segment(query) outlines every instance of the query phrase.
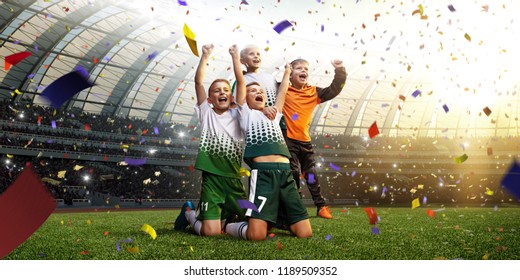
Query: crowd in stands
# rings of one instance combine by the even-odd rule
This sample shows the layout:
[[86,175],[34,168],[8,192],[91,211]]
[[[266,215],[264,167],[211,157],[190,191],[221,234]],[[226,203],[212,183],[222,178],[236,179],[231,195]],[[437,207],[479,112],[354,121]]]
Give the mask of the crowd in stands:
[[[370,139],[364,136],[313,135],[320,180],[324,196],[331,201],[348,198],[367,199],[374,203],[393,204],[407,204],[415,198],[440,203],[495,203],[516,201],[499,184],[511,161],[519,157],[520,137],[472,138],[435,138],[377,137]],[[84,112],[56,112],[52,109],[24,104],[13,105],[3,100],[0,105],[4,114],[0,114],[0,147],[10,147],[54,150],[64,152],[76,152],[103,155],[116,155],[139,158],[156,158],[181,160],[194,164],[198,143],[197,127],[127,118],[97,115]],[[17,154],[11,155],[0,155],[0,193],[13,183],[26,162],[31,162],[42,178],[48,178],[47,184],[56,198],[64,199],[67,205],[75,198],[83,198],[94,191],[123,198],[140,199],[156,198],[187,199],[200,197],[200,172],[187,166],[156,166],[148,164],[137,166],[126,166],[111,162],[42,157],[28,157]],[[455,162],[462,155],[470,156],[466,161]],[[303,192],[304,198],[311,198],[305,186]],[[62,171],[66,171],[63,178],[57,178]],[[82,186],[83,190],[76,188],[68,188],[68,186]],[[53,119],[57,127],[50,126]],[[75,166],[83,166],[75,171]],[[153,155],[150,150],[157,150]]]

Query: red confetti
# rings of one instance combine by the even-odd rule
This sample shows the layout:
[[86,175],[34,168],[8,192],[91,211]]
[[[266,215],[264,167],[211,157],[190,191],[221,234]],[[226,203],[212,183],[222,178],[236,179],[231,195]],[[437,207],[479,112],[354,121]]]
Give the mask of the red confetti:
[[368,131],[369,135],[369,136],[371,139],[378,135],[380,133],[376,122],[374,122],[370,127]]

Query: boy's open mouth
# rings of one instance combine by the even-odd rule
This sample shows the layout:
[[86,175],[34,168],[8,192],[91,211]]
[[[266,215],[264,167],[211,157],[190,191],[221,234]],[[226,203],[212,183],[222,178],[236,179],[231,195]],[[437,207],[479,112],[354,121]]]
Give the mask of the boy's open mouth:
[[263,97],[261,95],[257,95],[255,99],[255,101],[263,102]]
[[226,103],[228,99],[225,97],[219,97],[218,100],[219,103]]

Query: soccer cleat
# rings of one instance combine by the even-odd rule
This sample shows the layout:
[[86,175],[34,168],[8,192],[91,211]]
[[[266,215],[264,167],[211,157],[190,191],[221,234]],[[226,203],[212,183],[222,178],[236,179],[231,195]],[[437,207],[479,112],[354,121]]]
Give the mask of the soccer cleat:
[[174,225],[174,229],[177,230],[185,230],[186,228],[189,224],[188,220],[186,218],[185,214],[188,208],[189,209],[195,209],[195,208],[194,204],[190,201],[186,201],[183,205],[180,213],[176,219]]
[[322,218],[328,219],[332,219],[332,213],[329,207],[330,206],[322,206],[317,209],[317,216],[321,217]]

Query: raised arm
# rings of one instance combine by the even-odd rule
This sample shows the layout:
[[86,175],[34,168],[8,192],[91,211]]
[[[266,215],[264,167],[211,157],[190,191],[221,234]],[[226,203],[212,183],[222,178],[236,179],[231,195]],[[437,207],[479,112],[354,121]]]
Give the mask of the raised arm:
[[207,44],[202,47],[202,54],[196,71],[195,78],[195,89],[197,97],[197,105],[201,104],[206,100],[207,96],[203,83],[206,67],[207,62],[214,47],[213,44]]
[[291,74],[292,68],[290,63],[287,63],[285,67],[285,71],[281,82],[278,88],[276,99],[274,106],[278,109],[278,112],[282,112],[285,101],[286,94],[289,86],[289,78]]
[[236,80],[236,100],[237,104],[242,105],[246,102],[246,84],[244,76],[242,70],[242,65],[240,61],[240,52],[237,46],[233,45],[229,48],[229,52],[232,58],[232,62],[235,76]]
[[335,75],[332,82],[329,87],[323,88],[317,88],[317,92],[319,99],[320,97],[320,102],[324,102],[332,99],[336,97],[341,91],[344,86],[346,81],[347,75],[345,68],[342,61],[337,59],[331,62],[335,70]]

